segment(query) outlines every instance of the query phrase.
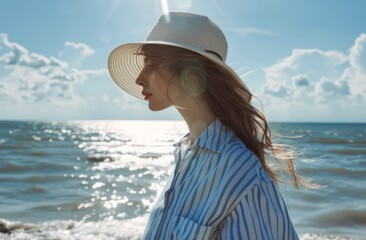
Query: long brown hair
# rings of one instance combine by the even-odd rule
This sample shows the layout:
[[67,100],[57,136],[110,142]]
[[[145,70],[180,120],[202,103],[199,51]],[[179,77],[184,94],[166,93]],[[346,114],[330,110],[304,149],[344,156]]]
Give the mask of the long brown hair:
[[[197,79],[195,88],[204,97],[216,118],[220,119],[223,124],[234,131],[236,135],[259,159],[264,169],[273,180],[276,183],[282,182],[282,177],[278,176],[286,171],[292,177],[291,181],[296,189],[301,185],[308,187],[314,187],[315,185],[310,183],[296,173],[293,159],[294,153],[288,146],[280,144],[276,144],[272,142],[271,132],[265,116],[251,104],[251,100],[254,96],[248,91],[243,82],[234,77],[229,71],[223,68],[206,58],[192,51],[177,47],[160,45],[143,45],[135,54],[147,57],[154,63],[160,66],[165,66],[172,70],[174,75],[181,76],[188,70]],[[269,161],[276,164],[270,165]]]

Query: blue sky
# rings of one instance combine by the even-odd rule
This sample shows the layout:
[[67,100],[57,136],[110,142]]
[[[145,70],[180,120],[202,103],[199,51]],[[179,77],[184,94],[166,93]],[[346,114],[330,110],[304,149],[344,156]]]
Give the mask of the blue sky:
[[[335,0],[278,1],[216,0],[166,0],[170,11],[188,11],[208,16],[222,28],[229,42],[228,64],[239,73],[252,91],[263,102],[264,112],[270,121],[366,122],[366,13],[366,1],[360,0],[345,1]],[[67,0],[50,1],[38,0],[1,0],[0,5],[0,119],[33,119],[56,120],[91,119],[181,119],[176,110],[170,109],[159,112],[149,112],[146,102],[131,97],[117,88],[109,77],[106,64],[109,52],[115,47],[122,43],[143,41],[163,10],[161,0],[81,0],[77,1]]]

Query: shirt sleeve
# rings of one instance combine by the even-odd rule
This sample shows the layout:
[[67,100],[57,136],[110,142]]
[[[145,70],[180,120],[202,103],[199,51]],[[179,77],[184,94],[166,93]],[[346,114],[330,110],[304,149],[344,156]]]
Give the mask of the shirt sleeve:
[[266,239],[297,240],[299,239],[289,217],[287,209],[283,199],[280,193],[272,181],[264,181],[258,183],[249,193],[245,195],[241,201],[237,205],[230,213],[225,220],[219,233],[219,239]]

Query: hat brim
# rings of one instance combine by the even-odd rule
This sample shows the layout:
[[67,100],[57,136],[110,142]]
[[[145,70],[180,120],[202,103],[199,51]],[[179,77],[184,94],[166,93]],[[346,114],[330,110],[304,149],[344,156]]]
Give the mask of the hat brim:
[[[142,94],[142,87],[134,83],[143,69],[144,65],[144,55],[135,54],[142,45],[150,44],[172,46],[183,48],[195,52],[212,61],[218,65],[226,69],[231,73],[233,77],[240,81],[242,81],[235,71],[215,55],[194,47],[177,44],[161,41],[148,41],[140,43],[129,43],[121,45],[115,48],[110,54],[108,60],[108,68],[110,75],[112,79],[116,84],[116,85],[129,94],[140,99],[144,99],[144,96]],[[247,91],[249,89],[243,84]]]

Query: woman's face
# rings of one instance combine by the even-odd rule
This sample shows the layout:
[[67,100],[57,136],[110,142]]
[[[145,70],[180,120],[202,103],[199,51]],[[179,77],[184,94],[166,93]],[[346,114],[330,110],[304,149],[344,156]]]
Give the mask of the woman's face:
[[149,102],[149,109],[153,111],[158,111],[163,110],[171,106],[180,107],[183,103],[182,101],[187,95],[182,88],[180,83],[176,76],[166,67],[158,66],[148,58],[146,56],[144,62],[144,67],[140,74],[136,80],[135,83],[143,87],[142,93],[145,97],[145,100]]

